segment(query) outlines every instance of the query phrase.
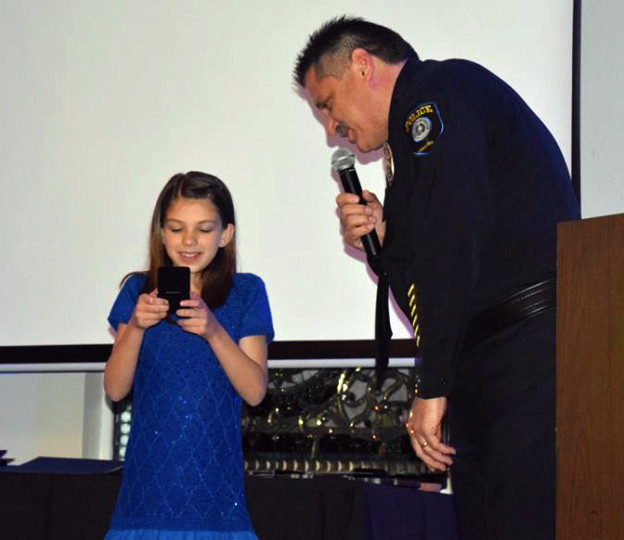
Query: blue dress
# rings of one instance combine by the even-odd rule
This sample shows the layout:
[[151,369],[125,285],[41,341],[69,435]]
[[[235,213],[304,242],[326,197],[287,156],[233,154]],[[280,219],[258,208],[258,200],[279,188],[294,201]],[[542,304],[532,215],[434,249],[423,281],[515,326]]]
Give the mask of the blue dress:
[[[123,479],[107,540],[128,539],[256,540],[246,506],[240,426],[242,400],[228,379],[218,360],[205,340],[167,321],[162,321],[145,332],[134,380],[133,419],[126,455]],[[213,312],[235,342],[246,336],[265,335],[269,343],[274,336],[268,299],[262,279],[252,274],[234,274],[233,284],[225,304]],[[127,280],[113,306],[108,320],[114,328],[129,321],[145,282],[145,276],[134,275]]]

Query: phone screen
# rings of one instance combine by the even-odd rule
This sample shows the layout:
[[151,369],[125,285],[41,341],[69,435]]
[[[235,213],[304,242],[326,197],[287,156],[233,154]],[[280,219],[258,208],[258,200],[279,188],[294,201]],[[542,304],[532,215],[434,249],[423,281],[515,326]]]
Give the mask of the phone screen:
[[190,298],[190,267],[161,266],[158,270],[158,296],[167,299],[169,303],[169,307],[168,314],[174,314],[180,307],[180,302]]

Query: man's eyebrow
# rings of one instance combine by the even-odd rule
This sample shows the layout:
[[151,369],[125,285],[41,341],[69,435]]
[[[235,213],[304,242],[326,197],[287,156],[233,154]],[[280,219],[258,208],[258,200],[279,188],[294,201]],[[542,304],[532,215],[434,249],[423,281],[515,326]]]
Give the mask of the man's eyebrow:
[[322,100],[317,101],[315,105],[316,107],[317,108],[321,110],[327,108],[327,104],[330,98],[329,97]]

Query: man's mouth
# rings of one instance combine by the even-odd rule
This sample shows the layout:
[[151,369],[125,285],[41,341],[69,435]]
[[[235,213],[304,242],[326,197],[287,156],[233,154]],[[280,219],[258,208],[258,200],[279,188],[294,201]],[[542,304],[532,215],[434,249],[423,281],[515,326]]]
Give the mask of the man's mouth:
[[348,136],[348,132],[349,130],[347,126],[343,124],[339,124],[336,129],[336,131],[339,136],[344,138]]

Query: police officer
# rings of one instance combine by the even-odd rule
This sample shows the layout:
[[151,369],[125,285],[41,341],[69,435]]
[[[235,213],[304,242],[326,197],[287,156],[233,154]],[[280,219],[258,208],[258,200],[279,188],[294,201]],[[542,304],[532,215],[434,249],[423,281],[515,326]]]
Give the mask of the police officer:
[[[464,60],[421,61],[413,48],[394,31],[358,18],[339,17],[328,22],[310,36],[296,63],[295,78],[324,117],[328,134],[343,136],[364,153],[384,146],[388,181],[383,206],[372,192],[363,192],[368,205],[359,205],[356,195],[340,194],[337,199],[345,242],[362,249],[361,237],[375,229],[382,242],[381,269],[387,276],[395,298],[413,325],[422,360],[421,381],[406,424],[416,453],[433,470],[451,470],[459,526],[464,539],[554,538],[554,477],[555,321],[556,223],[580,217],[566,165],[550,132],[512,88],[481,66]],[[450,444],[441,441],[441,421],[447,414],[450,426]]]

